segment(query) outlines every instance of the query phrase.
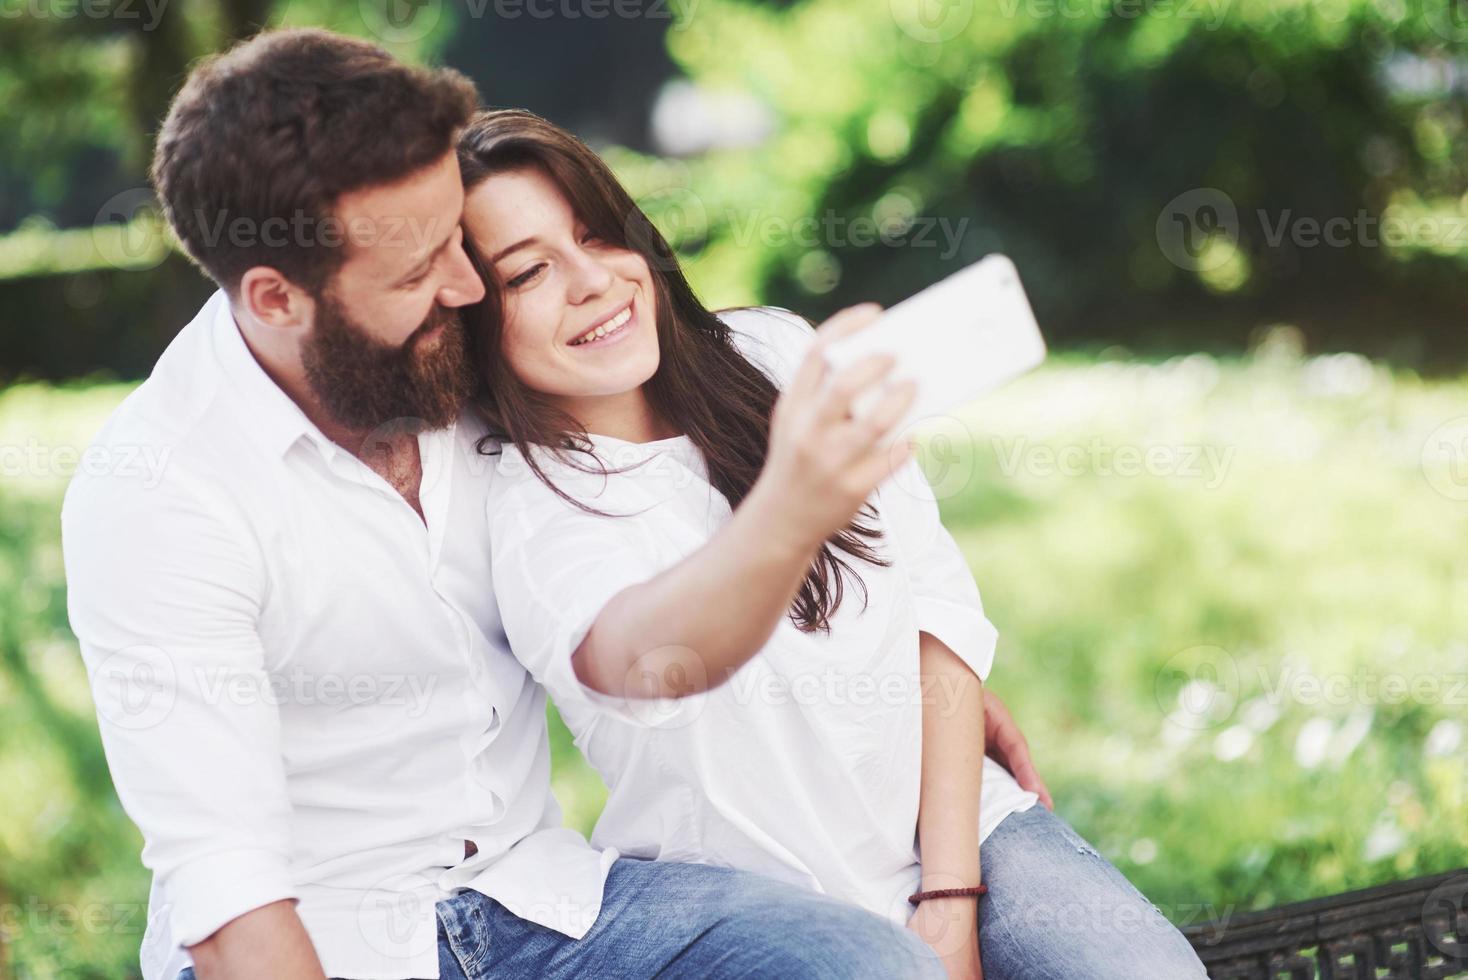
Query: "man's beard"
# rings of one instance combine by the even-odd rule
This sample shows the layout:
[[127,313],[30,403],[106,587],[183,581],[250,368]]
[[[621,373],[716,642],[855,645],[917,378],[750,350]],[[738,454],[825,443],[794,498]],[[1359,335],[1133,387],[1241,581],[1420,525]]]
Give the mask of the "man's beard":
[[[301,351],[306,378],[322,407],[342,426],[355,431],[375,430],[391,422],[410,428],[443,428],[454,422],[476,388],[465,330],[456,312],[437,305],[403,345],[396,348],[373,339],[366,330],[352,321],[337,299],[324,291],[318,299],[314,330]],[[425,334],[440,325],[436,338],[426,339]]]

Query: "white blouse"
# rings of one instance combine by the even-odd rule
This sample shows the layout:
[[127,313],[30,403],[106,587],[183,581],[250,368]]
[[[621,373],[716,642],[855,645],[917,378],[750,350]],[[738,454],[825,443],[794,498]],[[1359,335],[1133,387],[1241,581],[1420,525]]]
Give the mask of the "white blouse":
[[[620,474],[589,474],[536,450],[537,460],[561,490],[614,517],[590,514],[564,501],[536,477],[516,448],[505,446],[488,501],[494,583],[513,652],[549,691],[581,749],[611,790],[592,843],[642,858],[708,863],[757,872],[836,896],[905,924],[920,876],[916,840],[921,765],[922,693],[919,681],[918,633],[928,631],[954,650],[982,678],[990,671],[996,638],[965,560],[940,521],[931,489],[913,462],[873,495],[888,568],[851,560],[866,584],[866,605],[850,582],[828,634],[801,632],[786,618],[757,655],[719,687],[679,700],[637,701],[598,695],[577,682],[570,657],[609,598],[675,564],[701,546],[731,517],[727,502],[708,484],[702,456],[685,436],[640,445],[593,435],[595,451]],[[723,313],[743,353],[783,387],[815,336],[804,322],[783,311],[764,309]],[[1029,808],[1038,800],[997,763],[985,758],[979,833],[982,841],[1007,814]]]

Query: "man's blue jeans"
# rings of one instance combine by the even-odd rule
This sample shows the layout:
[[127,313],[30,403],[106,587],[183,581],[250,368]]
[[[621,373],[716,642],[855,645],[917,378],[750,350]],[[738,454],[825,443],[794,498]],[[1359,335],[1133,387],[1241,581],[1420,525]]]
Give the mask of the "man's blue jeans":
[[[521,980],[599,978],[839,980],[939,979],[946,975],[929,948],[911,933],[857,907],[757,875],[703,865],[621,859],[611,868],[598,921],[580,941],[518,918],[484,895],[468,890],[438,904],[440,972],[444,980]],[[1182,980],[1207,976],[1183,935],[1109,863],[1060,818],[1038,805],[1005,818],[982,846],[983,875],[989,889],[980,906],[980,947],[986,980]]]
[[933,953],[914,934],[853,905],[755,874],[710,866],[623,858],[614,864],[607,881],[601,911],[592,929],[579,941],[509,914],[496,902],[470,890],[438,904],[440,973],[444,980],[529,980],[543,978],[665,978],[669,980],[724,980],[766,978],[773,980],[890,980],[907,977],[940,980],[946,975]]
[[[699,865],[622,859],[609,875],[601,916],[580,942],[511,916],[493,900],[469,891],[439,904],[440,968],[445,980],[545,978],[817,978],[942,978],[945,974],[929,950],[908,931],[854,907],[755,875]],[[982,846],[983,875],[991,891],[981,900],[980,945],[986,980],[1186,980],[1207,974],[1183,935],[1109,863],[1060,818],[1038,805],[1005,818]]]

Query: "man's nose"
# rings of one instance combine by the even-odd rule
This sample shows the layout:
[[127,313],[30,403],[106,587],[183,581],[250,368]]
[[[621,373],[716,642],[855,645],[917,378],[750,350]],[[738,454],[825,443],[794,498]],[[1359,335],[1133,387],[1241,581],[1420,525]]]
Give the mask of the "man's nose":
[[469,258],[461,242],[457,242],[452,245],[448,255],[447,280],[439,290],[438,299],[441,305],[452,308],[469,305],[479,302],[485,296],[486,290],[485,284]]

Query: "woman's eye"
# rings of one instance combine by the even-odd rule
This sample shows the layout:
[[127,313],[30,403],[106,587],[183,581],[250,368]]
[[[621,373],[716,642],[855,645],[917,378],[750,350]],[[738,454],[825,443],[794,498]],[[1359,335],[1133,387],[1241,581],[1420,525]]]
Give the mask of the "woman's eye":
[[534,279],[544,267],[544,263],[540,263],[509,280],[507,285],[512,288],[519,288]]
[[598,243],[602,241],[601,237],[592,232],[588,232],[581,237],[582,244],[587,244]]

